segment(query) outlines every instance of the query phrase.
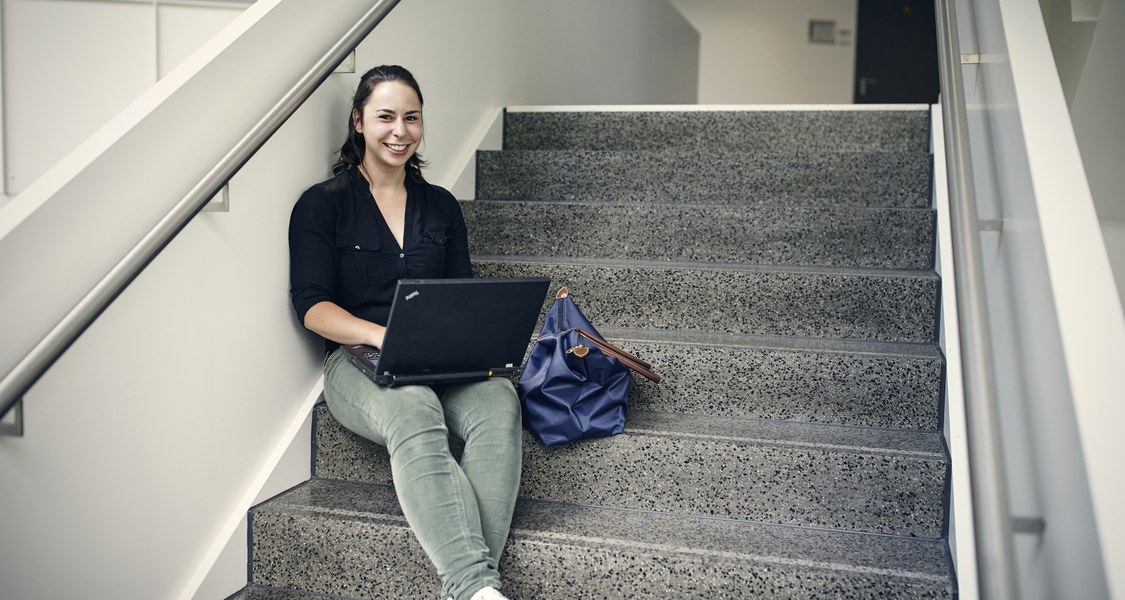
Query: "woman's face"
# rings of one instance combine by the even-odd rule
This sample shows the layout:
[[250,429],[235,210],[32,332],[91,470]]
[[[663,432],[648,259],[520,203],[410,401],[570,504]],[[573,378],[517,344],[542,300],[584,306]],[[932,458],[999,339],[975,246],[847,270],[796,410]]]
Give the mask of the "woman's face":
[[364,164],[382,170],[402,169],[411,156],[415,153],[422,138],[422,106],[417,94],[409,85],[396,81],[385,81],[376,85],[363,108],[362,116],[353,111],[352,120],[357,132],[363,135],[365,142],[365,153]]

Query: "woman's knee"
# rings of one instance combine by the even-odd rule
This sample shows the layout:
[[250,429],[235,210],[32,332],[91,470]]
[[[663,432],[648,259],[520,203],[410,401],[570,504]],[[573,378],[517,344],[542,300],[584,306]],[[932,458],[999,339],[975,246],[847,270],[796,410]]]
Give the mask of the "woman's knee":
[[521,406],[517,395],[514,389],[508,381],[504,380],[503,382],[507,386],[497,391],[496,395],[497,413],[495,418],[506,426],[510,426],[518,430],[522,423],[522,417]]
[[448,435],[440,402],[429,387],[411,386],[399,388],[376,388],[368,392],[363,398],[353,399],[349,403],[354,402],[365,427],[378,434],[376,441],[393,451],[406,442],[423,440],[428,437],[444,440]]
[[411,386],[394,389],[394,397],[385,399],[377,418],[384,421],[387,426],[396,426],[407,430],[414,429],[426,430],[436,426],[445,427],[442,405],[437,397],[430,388],[423,386]]
[[518,432],[521,426],[521,414],[519,401],[514,389],[509,381],[502,379],[492,379],[471,384],[454,391],[452,397],[446,396],[447,410],[455,423],[459,434],[485,433],[490,436],[500,435],[506,432]]

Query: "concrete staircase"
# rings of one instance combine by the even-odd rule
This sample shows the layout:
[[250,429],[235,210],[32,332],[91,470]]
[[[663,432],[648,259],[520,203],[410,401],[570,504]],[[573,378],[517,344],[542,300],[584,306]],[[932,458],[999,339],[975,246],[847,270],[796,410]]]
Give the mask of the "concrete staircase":
[[[658,385],[635,377],[626,433],[548,451],[527,435],[521,497],[503,564],[504,592],[516,599],[623,598],[955,598],[956,586],[946,542],[949,469],[941,428],[944,361],[936,345],[939,281],[934,272],[934,219],[930,197],[929,116],[921,107],[892,110],[609,111],[508,111],[503,150],[478,155],[478,200],[463,202],[478,276],[546,275],[569,288],[584,311],[609,339],[652,362],[665,379]],[[315,413],[314,479],[252,510],[251,583],[239,598],[438,598],[439,583],[396,505],[385,451],[343,430],[321,405]]]

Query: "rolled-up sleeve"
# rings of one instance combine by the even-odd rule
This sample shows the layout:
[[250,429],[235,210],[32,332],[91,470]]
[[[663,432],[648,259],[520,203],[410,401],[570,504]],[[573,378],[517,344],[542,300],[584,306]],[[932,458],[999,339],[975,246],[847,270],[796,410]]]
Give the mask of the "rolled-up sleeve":
[[321,189],[314,187],[304,193],[293,208],[289,228],[290,274],[290,296],[299,323],[303,326],[306,313],[313,306],[322,301],[334,301],[338,260],[338,252],[335,239],[335,217],[333,205]]

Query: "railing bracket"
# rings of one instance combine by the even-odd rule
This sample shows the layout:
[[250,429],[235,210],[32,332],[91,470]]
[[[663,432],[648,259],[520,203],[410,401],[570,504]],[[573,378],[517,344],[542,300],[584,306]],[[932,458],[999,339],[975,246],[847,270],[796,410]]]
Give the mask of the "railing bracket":
[[1003,219],[978,219],[978,226],[980,231],[991,231],[1002,232],[1004,229],[1004,223]]
[[961,64],[980,64],[981,60],[980,53],[976,54],[960,54],[960,60]]
[[1011,521],[1013,533],[1020,534],[1041,535],[1045,532],[1046,524],[1044,518],[1034,517],[1012,517]]
[[334,73],[356,73],[356,64],[355,49],[335,68]]
[[202,207],[202,212],[229,212],[230,208],[229,187],[229,183],[223,186],[220,192],[213,196],[209,202]]
[[0,420],[0,436],[15,437],[23,437],[24,432],[23,413],[23,399],[22,397],[10,406],[8,411]]

